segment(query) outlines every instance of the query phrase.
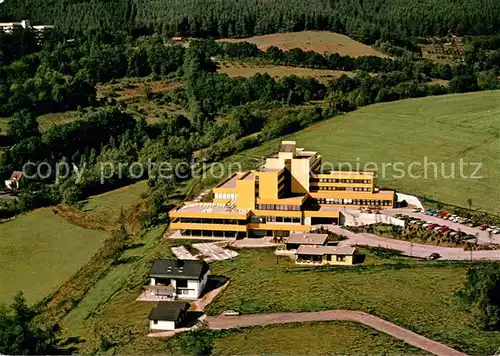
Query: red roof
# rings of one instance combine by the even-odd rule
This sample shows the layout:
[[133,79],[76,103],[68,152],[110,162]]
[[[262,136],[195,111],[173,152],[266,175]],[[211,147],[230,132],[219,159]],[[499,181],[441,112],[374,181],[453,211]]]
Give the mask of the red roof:
[[10,179],[13,180],[19,181],[23,176],[23,172],[21,171],[13,171],[12,175],[11,175]]

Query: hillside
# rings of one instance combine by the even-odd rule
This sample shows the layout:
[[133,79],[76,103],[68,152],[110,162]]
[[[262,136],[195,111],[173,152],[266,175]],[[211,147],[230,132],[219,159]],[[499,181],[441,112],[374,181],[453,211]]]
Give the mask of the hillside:
[[236,42],[244,41],[256,44],[259,49],[265,50],[271,46],[275,46],[284,51],[295,48],[299,48],[305,51],[314,51],[322,54],[327,53],[338,53],[341,55],[348,55],[352,57],[367,56],[375,56],[386,57],[384,54],[364,44],[354,40],[344,35],[336,33],[321,31],[305,31],[294,33],[282,33],[238,39],[222,39],[219,41]]
[[[358,163],[362,169],[365,164],[368,170],[377,170],[379,186],[391,188],[467,208],[467,199],[472,199],[474,208],[497,214],[500,208],[497,201],[500,194],[498,156],[500,144],[500,91],[490,91],[406,100],[363,107],[355,111],[342,116],[333,118],[288,136],[269,142],[258,148],[246,151],[242,156],[266,156],[275,152],[281,139],[296,140],[301,146],[321,152],[324,161],[336,166],[342,162],[351,163],[354,169]],[[467,163],[483,163],[476,175],[483,178],[473,179],[460,177],[460,159]],[[455,164],[455,179],[444,178],[441,173],[442,168],[445,176],[451,175],[451,164]],[[464,176],[471,176],[474,170],[470,165],[464,167]],[[396,168],[403,168],[406,172],[404,177],[398,178],[401,174],[394,166],[396,162],[401,162]],[[412,162],[416,162],[410,169],[414,176],[421,175],[420,179],[408,176],[408,167]],[[427,179],[423,167],[426,159],[429,165]],[[433,162],[437,164],[438,178],[434,179],[434,167]],[[386,166],[385,177],[382,170],[384,162]]]

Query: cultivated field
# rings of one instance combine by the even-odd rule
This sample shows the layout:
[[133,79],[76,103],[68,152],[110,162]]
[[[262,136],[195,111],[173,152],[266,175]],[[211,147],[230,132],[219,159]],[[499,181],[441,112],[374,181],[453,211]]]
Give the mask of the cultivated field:
[[354,40],[344,35],[336,33],[324,31],[302,31],[304,32],[283,33],[258,36],[240,39],[223,39],[219,41],[235,42],[239,42],[243,41],[255,43],[259,49],[265,50],[271,46],[276,46],[283,50],[287,50],[295,48],[300,48],[305,51],[314,51],[320,53],[338,53],[342,55],[348,55],[353,57],[366,56],[373,55],[371,56],[388,57],[375,49]]
[[333,309],[359,310],[371,313],[431,338],[472,354],[490,354],[495,352],[500,333],[482,332],[471,326],[473,321],[472,316],[460,310],[453,293],[462,287],[467,269],[467,263],[451,263],[420,261],[402,257],[385,259],[369,253],[365,265],[344,268],[334,267],[299,267],[286,257],[275,258],[272,249],[239,250],[240,256],[236,259],[217,262],[212,265],[211,273],[231,277],[232,281],[227,289],[208,308],[208,314],[218,314],[227,309],[234,309],[246,314],[283,311],[315,311]]
[[[499,155],[500,139],[500,91],[490,91],[406,100],[363,107],[348,114],[330,119],[288,136],[266,143],[258,148],[246,151],[242,155],[231,158],[235,160],[249,156],[266,156],[278,150],[280,139],[295,139],[299,147],[316,150],[323,156],[323,160],[338,168],[340,163],[350,163],[353,169],[357,169],[357,163],[361,169],[377,171],[378,185],[422,196],[458,206],[468,207],[467,199],[472,199],[472,207],[499,215],[500,207],[499,203],[500,187],[497,180],[500,175]],[[467,164],[460,173],[460,159]],[[481,169],[473,175],[478,163]],[[348,169],[348,164],[339,168]],[[452,166],[454,178],[445,178],[452,176]]]
[[268,354],[293,355],[322,355],[331,354],[332,350],[337,354],[373,355],[378,354],[410,354],[414,355],[427,354],[426,352],[370,328],[355,323],[343,322],[321,322],[317,323],[304,323],[248,328],[233,332],[223,337],[216,339],[214,343],[214,355],[245,355]]
[[29,303],[35,302],[51,293],[56,287],[79,269],[101,247],[106,236],[103,232],[85,229],[72,225],[48,209],[44,209],[22,215],[8,222],[0,223],[0,249],[2,257],[1,286],[0,303],[9,303],[18,290],[23,290]]
[[286,76],[295,75],[301,77],[311,77],[316,78],[319,82],[326,83],[331,80],[340,77],[343,73],[351,77],[356,75],[354,72],[331,70],[313,69],[297,67],[283,66],[262,65],[239,62],[229,62],[225,61],[219,63],[219,68],[217,72],[227,74],[231,77],[243,77],[248,78],[258,73],[262,74],[267,73],[272,77],[276,79]]
[[174,89],[181,86],[183,84],[176,82],[154,81],[145,81],[140,78],[135,79],[128,78],[114,83],[109,83],[98,85],[96,87],[97,93],[97,97],[100,98],[108,96],[114,97],[118,100],[125,100],[144,95],[144,92],[147,87],[151,88],[153,93],[158,93]]

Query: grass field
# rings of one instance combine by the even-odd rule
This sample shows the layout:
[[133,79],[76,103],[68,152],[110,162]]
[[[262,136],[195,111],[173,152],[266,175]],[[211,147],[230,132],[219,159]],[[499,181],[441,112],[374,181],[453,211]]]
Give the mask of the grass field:
[[300,48],[305,51],[313,51],[321,53],[338,53],[342,55],[348,55],[353,57],[366,56],[373,55],[371,56],[388,57],[375,49],[354,40],[344,35],[336,33],[324,31],[302,31],[304,32],[282,33],[274,34],[238,39],[223,39],[219,41],[234,42],[240,42],[244,41],[248,42],[255,43],[260,50],[265,50],[271,46],[276,46],[283,50],[287,50],[295,48]]
[[[250,156],[263,157],[277,151],[281,139],[296,140],[299,147],[318,151],[323,157],[323,163],[329,162],[336,169],[340,163],[350,163],[353,169],[360,168],[377,172],[378,185],[468,208],[467,199],[472,198],[474,208],[497,214],[500,210],[500,186],[498,182],[500,171],[500,91],[490,91],[406,100],[363,107],[353,112],[327,120],[288,136],[275,140],[231,158],[234,161]],[[476,168],[475,163],[480,163],[481,167],[474,177],[482,176],[479,180],[471,178]],[[463,175],[460,174],[460,159],[469,165],[463,167]],[[453,164],[455,178],[444,178],[450,176]],[[342,165],[342,169],[348,169],[349,165]],[[427,179],[424,173],[427,165]],[[383,167],[385,162],[385,175]]]
[[285,76],[294,75],[301,77],[314,77],[320,82],[325,83],[331,80],[340,77],[343,73],[351,77],[357,73],[352,72],[331,70],[313,69],[296,67],[282,66],[275,66],[269,65],[269,66],[239,62],[231,62],[225,61],[219,63],[219,68],[217,72],[227,74],[231,77],[243,77],[248,78],[258,73],[262,74],[267,73],[273,78],[278,79]]
[[121,208],[127,210],[140,200],[141,194],[146,192],[148,188],[146,181],[142,181],[123,187],[98,195],[93,196],[82,202],[82,206],[81,210],[85,212],[90,212],[99,217],[105,220],[115,220],[119,215]]
[[211,273],[231,277],[231,284],[208,308],[208,314],[218,314],[227,309],[234,309],[246,314],[283,311],[295,312],[334,309],[344,309],[359,310],[371,313],[434,339],[438,340],[472,354],[492,354],[498,347],[500,332],[481,332],[470,325],[473,321],[471,316],[459,310],[453,292],[462,287],[468,264],[429,262],[400,257],[388,261],[369,253],[365,265],[349,268],[327,267],[323,268],[311,267],[297,267],[286,257],[276,258],[272,249],[259,249],[257,250],[241,250],[239,258],[212,264]]
[[46,208],[20,216],[13,220],[0,224],[0,249],[2,257],[1,285],[0,302],[9,303],[18,290],[23,290],[29,303],[36,302],[50,293],[61,283],[79,269],[101,246],[106,236],[103,232],[84,229],[70,224]]
[[316,323],[304,323],[248,328],[233,332],[214,341],[214,355],[245,355],[268,354],[291,355],[323,355],[332,354],[379,355],[383,354],[387,355],[406,354],[418,355],[427,353],[389,336],[359,324],[346,322],[320,322]]
[[154,81],[146,81],[142,78],[126,78],[116,83],[108,83],[99,85],[96,87],[97,91],[97,97],[100,98],[111,95],[118,100],[124,100],[137,97],[144,95],[144,90],[146,87],[150,87],[153,93],[157,93],[175,89],[176,88],[182,86],[182,83],[176,82]]

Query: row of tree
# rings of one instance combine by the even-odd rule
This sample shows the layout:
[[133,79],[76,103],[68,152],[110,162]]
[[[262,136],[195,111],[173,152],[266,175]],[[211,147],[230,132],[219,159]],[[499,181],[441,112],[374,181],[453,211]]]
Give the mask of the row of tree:
[[353,1],[349,0],[313,0],[306,2],[298,0],[285,0],[271,1],[249,0],[203,1],[197,0],[121,0],[117,1],[97,0],[84,0],[76,2],[61,0],[46,0],[42,4],[34,0],[9,0],[0,5],[0,20],[28,18],[36,22],[53,24],[69,32],[83,32],[91,30],[107,30],[126,29],[136,33],[164,33],[172,35],[178,33],[184,36],[207,37],[239,37],[288,31],[314,30],[328,30],[347,34],[351,37],[371,43],[383,37],[432,36],[442,36],[451,32],[459,35],[468,34],[494,34],[500,29],[500,11],[496,0],[426,0],[417,2],[390,0]]

